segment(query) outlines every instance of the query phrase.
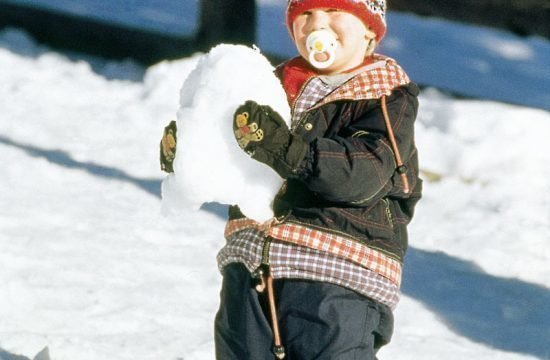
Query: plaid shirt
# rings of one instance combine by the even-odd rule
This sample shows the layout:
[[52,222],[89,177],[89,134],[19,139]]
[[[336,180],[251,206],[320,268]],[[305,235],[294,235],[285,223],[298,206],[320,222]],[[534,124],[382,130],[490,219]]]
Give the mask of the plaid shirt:
[[[345,287],[386,305],[394,310],[399,300],[399,286],[373,271],[345,258],[334,255],[331,253],[274,239],[272,239],[269,250],[269,263],[271,273],[274,279],[299,279],[326,282]],[[243,263],[252,274],[262,263],[263,257],[263,251],[266,240],[263,232],[256,228],[248,228],[231,234],[227,239],[227,243],[218,254],[218,266],[221,272],[226,265],[235,262]]]
[[310,80],[305,86],[301,96],[297,99],[295,104],[294,109],[292,116],[292,128],[296,125],[301,115],[306,111],[311,108],[324,98],[334,91],[337,86],[332,86],[326,83],[319,77],[315,77]]
[[[331,283],[348,288],[388,306],[393,310],[399,302],[402,267],[400,262],[344,234],[329,233],[298,224],[289,223],[262,225],[249,218],[228,221],[225,233],[227,242],[218,255],[218,266],[220,270],[232,262],[239,262],[244,264],[250,272],[254,272],[263,262],[268,261],[273,278],[303,279]],[[372,63],[352,73],[333,76],[318,76],[308,79],[293,104],[292,126],[296,124],[305,111],[332,101],[344,99],[374,99],[391,93],[392,89],[409,82],[408,77],[393,59],[375,55]],[[269,238],[268,260],[264,257],[264,247]]]
[[409,77],[394,59],[376,53],[373,57],[373,63],[360,69],[351,75],[357,74],[344,83],[335,91],[318,103],[318,106],[334,101],[346,99],[351,100],[359,100],[378,99],[385,95],[389,96],[395,88],[410,83]]

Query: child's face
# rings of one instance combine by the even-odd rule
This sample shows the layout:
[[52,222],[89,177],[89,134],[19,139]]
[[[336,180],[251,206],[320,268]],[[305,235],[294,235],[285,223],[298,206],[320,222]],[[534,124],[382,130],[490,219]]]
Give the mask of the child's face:
[[301,56],[307,60],[309,56],[306,46],[306,39],[311,32],[322,29],[330,31],[336,37],[338,45],[336,52],[336,59],[332,65],[327,68],[322,70],[323,73],[332,74],[340,73],[358,66],[362,64],[366,53],[369,40],[375,38],[374,32],[370,31],[359,18],[350,13],[334,9],[319,8],[308,11],[296,17],[293,23],[294,42]]

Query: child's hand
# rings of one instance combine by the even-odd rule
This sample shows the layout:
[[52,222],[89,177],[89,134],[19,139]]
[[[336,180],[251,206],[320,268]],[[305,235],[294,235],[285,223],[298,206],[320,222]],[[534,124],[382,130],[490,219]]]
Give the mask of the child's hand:
[[291,133],[281,116],[275,111],[268,106],[261,106],[253,101],[247,101],[245,104],[240,106],[235,113],[233,125],[234,134],[239,146],[243,149],[256,160],[266,164],[273,168],[281,177],[286,178],[296,172],[301,162],[305,157],[308,147],[303,138]]
[[171,121],[164,129],[163,136],[160,143],[160,160],[161,170],[165,172],[170,173],[174,172],[173,167],[173,162],[175,158],[177,141],[177,135],[176,137],[177,130],[176,121]]

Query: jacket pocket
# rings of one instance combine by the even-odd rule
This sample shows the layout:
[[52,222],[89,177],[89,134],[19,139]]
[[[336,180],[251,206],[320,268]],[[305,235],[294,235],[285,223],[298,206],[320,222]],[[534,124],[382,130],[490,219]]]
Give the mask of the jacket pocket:
[[393,214],[391,210],[390,203],[388,199],[383,199],[368,207],[362,208],[344,208],[338,209],[346,227],[350,233],[357,237],[365,239],[367,243],[374,240],[389,240],[393,238],[394,234],[394,229]]

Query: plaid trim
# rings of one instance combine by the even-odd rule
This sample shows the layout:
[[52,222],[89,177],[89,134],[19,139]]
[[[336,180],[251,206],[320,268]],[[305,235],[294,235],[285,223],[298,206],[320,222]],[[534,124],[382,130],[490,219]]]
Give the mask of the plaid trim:
[[272,226],[262,225],[250,219],[228,220],[225,233],[226,239],[228,239],[234,234],[247,227],[256,229],[257,232],[285,242],[313,249],[333,255],[350,261],[365,268],[369,269],[386,278],[398,287],[401,285],[402,269],[401,263],[378,251],[370,248],[366,245],[350,238],[343,236],[321,231],[304,226],[290,223]]
[[356,74],[351,76],[344,83],[332,85],[325,82],[319,75],[311,77],[307,80],[297,98],[294,98],[292,118],[292,128],[294,128],[300,117],[307,110],[318,107],[327,103],[340,100],[363,100],[378,99],[385,95],[390,95],[394,88],[410,83],[409,77],[399,65],[391,58],[378,54],[374,54],[372,58],[372,63],[363,67],[358,69]]
[[[350,261],[325,252],[281,241],[272,240],[269,256],[271,274],[276,279],[298,279],[325,282],[345,287],[384,304],[394,309],[399,301],[400,295],[398,286],[375,272]],[[244,264],[251,273],[259,267],[261,262],[263,245],[266,240],[262,232],[255,229],[248,229],[235,233],[229,237],[226,246],[220,250],[217,258],[220,271],[230,263],[237,262]]]
[[317,107],[327,103],[339,100],[361,100],[378,99],[385,95],[387,96],[391,94],[392,90],[400,86],[410,83],[410,79],[403,69],[398,65],[394,59],[378,54],[374,54],[373,59],[374,63],[366,67],[358,74],[340,87],[316,105]]
[[305,226],[288,223],[271,227],[268,231],[268,235],[276,239],[303,246],[332,254],[339,257],[346,259],[373,271],[386,278],[398,286],[401,284],[402,268],[401,264],[397,261],[376,250],[370,248],[364,244],[352,239],[342,236],[309,228]]
[[228,221],[226,224],[224,232],[224,236],[226,239],[230,237],[233,233],[238,232],[244,229],[250,228],[254,228],[254,227],[258,228],[260,225],[257,221],[247,218],[243,218],[241,219],[237,219]]

